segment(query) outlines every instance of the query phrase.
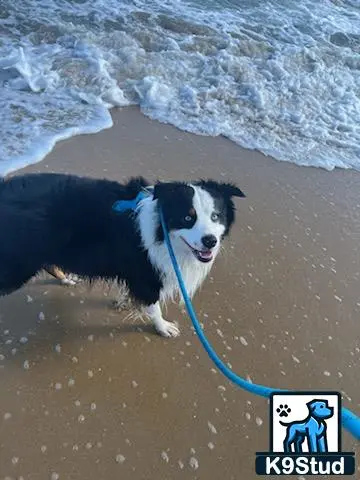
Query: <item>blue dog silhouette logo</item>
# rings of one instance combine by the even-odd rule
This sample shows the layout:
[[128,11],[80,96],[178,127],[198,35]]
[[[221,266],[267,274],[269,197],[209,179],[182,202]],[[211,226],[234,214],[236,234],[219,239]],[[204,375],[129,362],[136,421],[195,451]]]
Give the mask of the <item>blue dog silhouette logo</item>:
[[281,392],[273,394],[270,404],[270,445],[272,451],[290,454],[328,454],[340,451],[341,433],[341,396],[336,392]]
[[[303,453],[303,442],[307,441],[308,453],[328,453],[327,430],[326,420],[332,418],[334,414],[334,408],[329,406],[328,400],[320,399],[314,399],[306,404],[308,408],[308,415],[305,419],[297,420],[287,423],[283,421],[278,421],[281,425],[286,427],[286,435],[283,444],[284,453]],[[280,416],[284,416],[284,412],[286,413],[289,408],[286,404],[281,410],[281,405],[277,410]]]
[[297,475],[298,478],[309,475],[354,475],[355,469],[355,452],[341,452],[341,396],[339,392],[319,391],[283,391],[270,394],[269,408],[270,412],[270,447],[268,452],[256,452],[255,470],[258,475]]

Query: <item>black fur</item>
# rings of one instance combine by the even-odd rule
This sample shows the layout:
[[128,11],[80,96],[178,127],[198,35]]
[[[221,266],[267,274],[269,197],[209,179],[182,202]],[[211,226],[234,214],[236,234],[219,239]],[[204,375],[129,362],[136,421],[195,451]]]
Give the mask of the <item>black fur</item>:
[[142,178],[133,179],[126,185],[107,180],[98,180],[58,174],[35,174],[15,177],[0,184],[0,228],[2,232],[0,246],[0,294],[7,294],[19,288],[38,272],[48,265],[56,265],[66,272],[72,272],[89,278],[122,279],[126,281],[134,297],[147,305],[157,301],[162,284],[141,246],[141,240],[130,213],[118,214],[112,210],[113,203],[120,199],[132,199],[148,183]]
[[[92,279],[125,280],[132,296],[138,301],[146,305],[155,303],[159,298],[162,282],[141,245],[141,239],[131,212],[119,214],[111,209],[115,201],[133,199],[148,183],[141,177],[131,179],[125,186],[114,181],[93,179],[59,174],[32,174],[12,178],[0,183],[0,295],[8,294],[18,289],[37,273],[48,265],[56,265],[66,272],[73,273]],[[169,228],[179,228],[179,218],[183,219],[191,212],[193,190],[184,184],[174,182],[170,184],[156,184],[154,194],[164,211],[165,220]],[[226,218],[227,233],[234,219],[234,206],[231,200],[231,195],[244,196],[236,187],[203,181],[198,184],[207,189],[223,206]],[[158,228],[159,242],[163,239]],[[196,221],[195,216],[188,225]]]
[[[159,183],[155,185],[154,192],[154,199],[157,199],[159,204],[162,209],[167,228],[169,231],[175,229],[190,228],[196,223],[196,211],[192,212],[193,208],[192,199],[193,201],[194,189],[182,182],[173,182],[171,183]],[[157,229],[156,240],[160,242],[164,241],[164,233],[160,224]],[[191,217],[190,221],[185,220],[187,216]]]

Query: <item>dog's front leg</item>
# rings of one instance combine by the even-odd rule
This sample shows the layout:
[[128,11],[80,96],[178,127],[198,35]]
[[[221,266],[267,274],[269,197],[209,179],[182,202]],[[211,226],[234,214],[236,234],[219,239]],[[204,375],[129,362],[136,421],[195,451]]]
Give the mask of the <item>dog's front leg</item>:
[[[126,282],[131,296],[143,306],[142,311],[152,322],[155,328],[159,334],[165,337],[175,337],[181,334],[177,325],[168,321],[163,318],[159,301],[161,292],[163,285],[159,277],[154,275],[153,267],[149,264],[149,272],[143,272],[141,277],[134,276]],[[148,281],[145,285],[142,277],[146,277],[145,273],[148,273],[148,277],[152,278],[152,281]]]
[[316,433],[309,431],[308,430],[307,437],[308,441],[308,445],[309,453],[317,453],[318,451],[318,444],[317,440]]
[[152,322],[157,332],[161,335],[165,337],[175,337],[179,335],[180,331],[176,324],[168,321],[163,318],[161,309],[159,301],[146,307],[145,308],[145,313],[149,318]]
[[327,441],[326,434],[326,429],[325,432],[323,436],[319,438],[318,439],[318,451],[322,453],[327,453],[328,451]]

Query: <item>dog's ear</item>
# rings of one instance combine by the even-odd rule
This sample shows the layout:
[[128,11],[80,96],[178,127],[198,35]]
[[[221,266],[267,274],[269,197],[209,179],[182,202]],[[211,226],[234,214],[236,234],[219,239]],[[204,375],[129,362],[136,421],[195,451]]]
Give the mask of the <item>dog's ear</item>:
[[224,196],[231,197],[235,196],[236,197],[245,198],[246,196],[243,191],[234,184],[230,183],[220,183],[219,186],[220,186],[220,190],[223,194]]
[[136,177],[131,177],[127,183],[126,186],[126,191],[129,195],[129,198],[132,198],[137,195],[140,191],[149,186],[149,184],[147,180],[140,176]]
[[245,198],[246,196],[235,184],[227,182],[219,182],[212,180],[201,180],[196,184],[201,187],[208,190],[216,192],[220,194],[226,198],[236,197]]
[[159,200],[160,202],[161,203],[174,193],[174,185],[170,183],[163,183],[159,182],[154,186],[153,193],[153,199],[155,200]]
[[307,403],[307,405],[310,411],[312,412],[314,411],[316,406],[317,400],[311,400],[311,401]]
[[181,192],[188,190],[192,192],[192,188],[184,182],[165,182],[164,183],[160,182],[156,183],[153,190],[153,200],[159,200],[159,203],[163,204],[169,201],[176,202]]

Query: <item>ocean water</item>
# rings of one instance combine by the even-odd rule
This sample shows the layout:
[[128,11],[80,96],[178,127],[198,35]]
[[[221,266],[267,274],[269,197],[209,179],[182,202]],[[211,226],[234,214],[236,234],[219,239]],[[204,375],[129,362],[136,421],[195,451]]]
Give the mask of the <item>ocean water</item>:
[[201,135],[223,135],[242,146],[259,150],[278,159],[331,170],[335,167],[360,169],[360,0],[123,0],[0,0],[0,174],[4,175],[18,168],[40,160],[51,150],[57,141],[77,134],[97,132],[112,125],[109,109],[114,106],[139,105],[143,113],[152,118]]

